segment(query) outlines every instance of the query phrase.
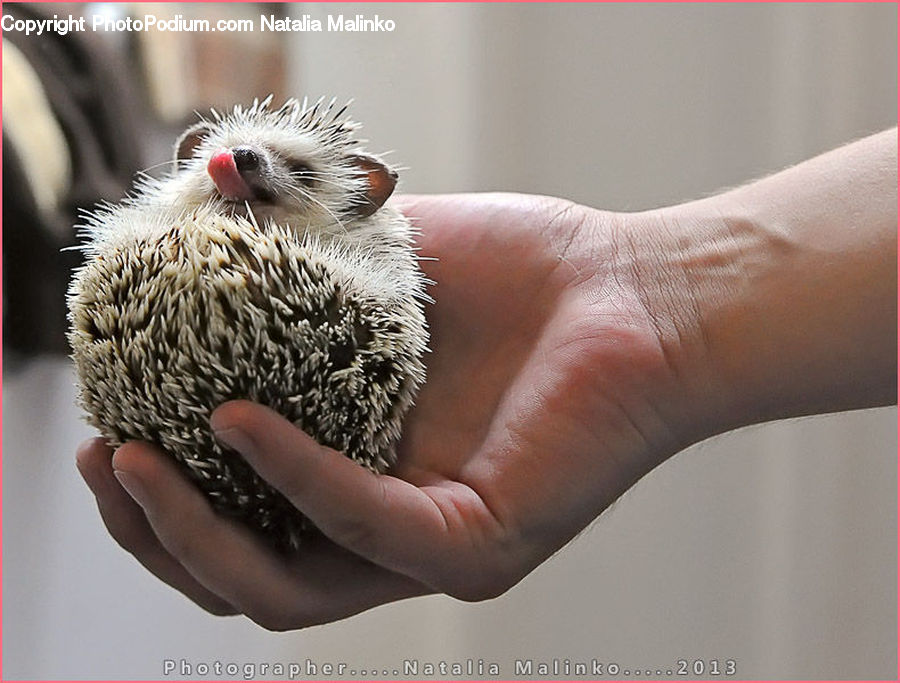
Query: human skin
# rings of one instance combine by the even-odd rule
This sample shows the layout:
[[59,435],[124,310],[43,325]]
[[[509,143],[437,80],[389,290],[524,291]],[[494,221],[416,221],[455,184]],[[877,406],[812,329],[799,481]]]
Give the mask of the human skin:
[[397,203],[421,228],[422,269],[436,284],[427,310],[432,336],[427,382],[405,424],[397,467],[378,476],[314,441],[270,409],[242,401],[228,402],[213,413],[210,427],[318,526],[325,536],[311,540],[294,560],[276,555],[239,523],[220,518],[161,451],[142,443],[127,443],[114,453],[98,438],[82,444],[76,460],[112,536],[155,574],[214,614],[242,613],[270,630],[292,629],[337,620],[387,602],[439,591],[464,600],[483,600],[503,593],[577,534],[644,474],[678,451],[704,438],[747,424],[793,416],[890,404],[896,400],[897,261],[897,132],[891,129],[754,183],[701,201],[635,214],[603,212],[554,198],[502,194],[404,197]]

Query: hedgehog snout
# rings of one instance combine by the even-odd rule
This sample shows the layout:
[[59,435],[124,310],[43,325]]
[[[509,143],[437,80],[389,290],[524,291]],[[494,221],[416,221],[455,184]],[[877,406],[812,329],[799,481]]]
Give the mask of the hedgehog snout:
[[243,145],[230,148],[221,148],[212,155],[207,165],[207,170],[218,191],[224,198],[234,201],[270,200],[271,196],[268,177],[270,173],[265,153],[247,145]]
[[235,155],[231,149],[224,148],[215,152],[210,159],[207,166],[207,171],[220,194],[227,199],[238,201],[253,199],[253,192],[241,173],[237,165]]

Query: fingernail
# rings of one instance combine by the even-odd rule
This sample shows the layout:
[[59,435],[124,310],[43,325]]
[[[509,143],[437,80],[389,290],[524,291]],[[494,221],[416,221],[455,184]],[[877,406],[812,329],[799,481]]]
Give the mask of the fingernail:
[[146,493],[143,484],[135,474],[115,469],[114,474],[121,485],[137,503],[143,506],[144,504],[142,501],[146,499]]
[[76,451],[75,463],[78,470],[83,477],[86,469],[86,465],[85,461],[88,457],[88,453],[84,443]]
[[97,437],[84,440],[76,449],[76,464],[81,471],[86,461],[89,458],[93,451],[104,444],[104,439]]
[[89,439],[84,441],[77,447],[76,452],[76,463],[80,465],[80,464],[89,454],[92,448],[94,443],[94,439]]
[[232,427],[231,428],[219,429],[214,431],[214,435],[219,442],[244,455],[251,454],[254,450],[254,442],[247,434],[238,428]]

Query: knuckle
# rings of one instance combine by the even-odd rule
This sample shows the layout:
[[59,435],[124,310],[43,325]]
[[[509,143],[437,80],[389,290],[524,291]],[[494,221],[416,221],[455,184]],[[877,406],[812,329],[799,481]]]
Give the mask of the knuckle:
[[454,572],[453,577],[447,577],[448,581],[442,590],[450,596],[465,602],[480,602],[496,598],[503,594],[516,584],[521,576],[499,561],[479,563],[463,572]]
[[480,602],[496,598],[503,594],[512,587],[513,583],[499,578],[492,578],[488,579],[481,578],[455,586],[451,590],[447,592],[450,596],[465,602]]
[[294,629],[298,627],[297,621],[289,614],[277,608],[262,607],[258,607],[246,613],[249,618],[264,629],[273,632],[284,632]]
[[335,617],[329,612],[312,612],[308,614],[299,615],[294,621],[294,628],[305,628],[327,624],[334,620]]
[[236,616],[239,612],[229,605],[208,605],[204,607],[207,612],[214,616],[222,618]]

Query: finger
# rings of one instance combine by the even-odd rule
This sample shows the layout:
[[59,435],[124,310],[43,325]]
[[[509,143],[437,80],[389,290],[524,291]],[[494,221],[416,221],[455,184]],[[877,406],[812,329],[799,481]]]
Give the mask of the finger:
[[406,577],[397,575],[347,554],[303,553],[294,565],[268,548],[246,528],[235,521],[216,515],[204,497],[181,474],[167,457],[155,449],[135,444],[127,444],[116,452],[113,462],[117,475],[133,498],[140,504],[150,525],[162,544],[197,581],[258,623],[271,630],[282,630],[332,621],[380,604],[424,593],[424,587]]
[[464,194],[414,194],[407,193],[395,195],[391,198],[391,205],[407,215],[417,218],[426,218],[434,211],[444,212],[446,206],[458,205],[468,196]]
[[396,194],[391,197],[390,202],[391,205],[404,213],[409,213],[414,211],[416,205],[426,201],[429,195],[414,194],[408,193],[404,193],[402,194]]
[[[423,195],[406,194],[392,197],[391,202],[392,206],[408,217],[418,229],[415,233],[414,237],[418,246],[425,249],[424,256],[435,256],[429,252],[433,237],[431,228],[439,226],[444,229],[457,223],[457,217],[460,211],[465,209],[465,195]],[[430,261],[426,260],[419,265],[428,267]]]
[[486,509],[472,490],[455,482],[445,482],[445,486],[418,487],[394,477],[374,474],[338,452],[320,445],[271,409],[244,401],[232,401],[214,411],[210,422],[218,438],[242,454],[253,468],[312,520],[319,529],[336,543],[387,568],[413,577],[437,588],[434,583],[436,567],[443,566],[442,555],[453,551],[460,532],[477,523],[477,511]]
[[76,464],[84,480],[95,496],[100,515],[107,529],[116,542],[135,557],[143,566],[160,579],[181,592],[193,601],[211,613],[221,616],[237,614],[237,610],[225,601],[202,586],[162,546],[148,523],[143,511],[126,492],[115,478],[111,464],[112,450],[101,437],[83,443],[77,451]]

